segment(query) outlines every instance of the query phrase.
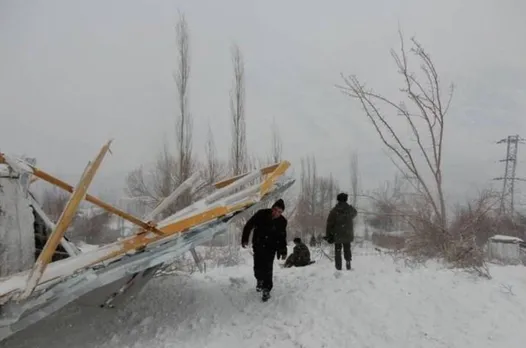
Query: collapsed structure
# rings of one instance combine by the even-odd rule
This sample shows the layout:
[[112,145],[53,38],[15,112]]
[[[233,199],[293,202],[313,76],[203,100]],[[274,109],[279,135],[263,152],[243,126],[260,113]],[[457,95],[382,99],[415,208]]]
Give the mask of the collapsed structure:
[[[0,239],[0,261],[6,262],[0,278],[0,341],[13,334],[46,317],[73,301],[88,297],[92,303],[102,306],[114,306],[139,291],[153,277],[156,272],[185,252],[190,251],[195,255],[194,247],[211,240],[217,235],[223,233],[235,219],[242,218],[282,195],[295,181],[284,176],[291,163],[285,161],[213,184],[214,192],[159,222],[155,218],[183,193],[196,187],[199,177],[197,173],[190,177],[152,211],[142,219],[120,210],[87,193],[88,188],[111,145],[109,141],[100,151],[94,161],[89,163],[75,188],[38,168],[33,161],[16,158],[0,153]],[[65,234],[82,200],[86,200],[134,224],[137,228],[132,235],[108,244],[81,250],[65,238]],[[49,219],[31,193],[29,187],[30,183],[38,178],[70,192],[71,196],[58,220],[54,222]],[[34,246],[20,248],[20,244]],[[7,215],[5,209],[11,209]]]

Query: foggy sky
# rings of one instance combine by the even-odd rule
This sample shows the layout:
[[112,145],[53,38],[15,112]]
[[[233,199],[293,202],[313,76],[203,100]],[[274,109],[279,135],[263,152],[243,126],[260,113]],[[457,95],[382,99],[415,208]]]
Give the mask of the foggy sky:
[[[398,47],[398,25],[408,38],[415,35],[432,56],[444,84],[455,82],[456,90],[446,127],[445,178],[448,196],[453,198],[491,183],[491,179],[502,174],[503,166],[496,161],[504,157],[505,147],[494,143],[507,135],[524,133],[526,98],[526,40],[526,3],[519,0],[467,0],[273,1],[177,1],[99,0],[95,1],[51,0],[0,0],[0,151],[36,157],[40,167],[72,181],[76,180],[86,164],[109,138],[114,138],[113,153],[104,162],[93,191],[100,193],[111,187],[122,187],[126,172],[153,159],[165,139],[173,139],[177,102],[175,85],[172,75],[176,67],[175,26],[179,10],[185,13],[189,25],[191,54],[190,109],[194,119],[194,151],[202,155],[209,123],[212,127],[220,157],[227,158],[230,143],[229,92],[232,83],[231,46],[237,42],[245,58],[246,80],[247,139],[250,154],[264,155],[269,152],[272,118],[279,125],[284,147],[284,157],[292,161],[298,173],[300,156],[315,155],[322,174],[332,172],[344,187],[349,185],[348,171],[350,151],[358,152],[365,188],[372,188],[393,175],[394,170],[370,124],[356,102],[342,95],[333,85],[341,83],[340,73],[357,75],[370,86],[387,95],[397,92],[401,82],[388,50]],[[525,150],[519,150],[518,176],[526,176]]]

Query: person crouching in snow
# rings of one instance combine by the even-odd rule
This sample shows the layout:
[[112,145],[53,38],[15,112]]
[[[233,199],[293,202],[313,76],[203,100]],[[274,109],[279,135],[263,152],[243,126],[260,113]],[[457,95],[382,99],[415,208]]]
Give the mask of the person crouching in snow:
[[242,240],[242,247],[247,248],[250,235],[253,229],[252,243],[254,266],[254,275],[257,281],[256,291],[262,291],[262,300],[267,301],[270,297],[270,293],[273,287],[273,268],[274,258],[277,254],[277,259],[285,259],[287,255],[286,238],[287,219],[282,215],[285,208],[284,201],[279,198],[270,209],[262,209],[256,212],[247,222],[243,229]]
[[303,267],[315,263],[310,258],[310,253],[309,249],[306,244],[303,243],[301,239],[297,237],[293,241],[295,245],[293,249],[293,253],[289,256],[285,262],[284,266],[285,268],[296,267]]

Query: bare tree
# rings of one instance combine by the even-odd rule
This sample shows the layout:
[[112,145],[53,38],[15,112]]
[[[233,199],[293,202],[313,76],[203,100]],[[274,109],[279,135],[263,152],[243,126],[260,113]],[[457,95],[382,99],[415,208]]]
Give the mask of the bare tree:
[[52,221],[56,222],[59,218],[63,211],[69,199],[70,194],[67,192],[57,188],[58,187],[54,187],[50,189],[46,189],[43,193],[42,200],[42,208],[46,214]]
[[400,175],[395,175],[394,179],[386,182],[367,196],[371,201],[372,211],[368,212],[367,224],[374,228],[387,232],[399,230],[404,228],[407,215],[407,204],[405,190],[407,183]]
[[[138,211],[144,212],[154,209],[164,198],[169,196],[180,184],[178,178],[177,173],[178,164],[176,158],[170,154],[168,144],[164,143],[162,151],[158,153],[154,167],[145,171],[143,167],[139,167],[127,175],[127,183],[125,191],[130,199],[134,201]],[[179,210],[182,205],[181,201],[177,200],[161,214],[161,217],[168,216]]]
[[357,206],[358,198],[360,194],[359,181],[360,180],[359,175],[358,156],[356,152],[351,153],[350,164],[350,169],[351,197],[351,201],[352,205],[356,207]]
[[277,125],[273,120],[271,132],[272,130],[271,137],[271,162],[273,163],[277,163],[281,161],[282,159],[282,154],[283,150],[282,141]]
[[204,192],[208,194],[211,192],[213,184],[221,179],[225,174],[225,166],[217,157],[216,149],[212,130],[209,125],[207,139],[205,147],[205,152],[206,156],[204,165],[202,171],[202,175],[205,186],[206,192]]
[[[176,154],[169,150],[168,141],[164,142],[162,151],[157,156],[154,167],[148,171],[140,167],[131,172],[127,178],[126,192],[134,204],[136,211],[144,212],[152,209],[171,193],[191,175],[196,165],[192,153],[192,144],[193,122],[192,117],[189,111],[188,99],[190,72],[190,64],[189,35],[188,26],[184,14],[179,13],[179,19],[176,25],[177,69],[174,75],[177,89],[178,105],[178,113],[176,119],[175,136]],[[191,203],[192,197],[191,192],[185,192],[163,213],[161,217],[170,215]]]
[[[177,54],[177,71],[174,75],[178,93],[179,113],[176,124],[176,142],[178,154],[178,177],[177,184],[184,182],[191,174],[193,164],[192,157],[192,136],[193,122],[188,105],[188,94],[189,90],[188,86],[190,75],[190,66],[189,35],[188,26],[184,14],[180,13],[178,22],[176,26]],[[190,203],[190,196],[187,194],[181,197],[182,200],[181,205],[186,205]]]
[[90,209],[86,209],[84,214],[78,214],[74,221],[72,230],[69,234],[69,236],[73,241],[77,241],[81,240],[90,244],[101,244],[113,242],[119,237],[119,231],[115,230],[112,230],[109,224],[111,222],[112,216],[109,212],[92,207]]
[[232,121],[232,135],[231,158],[231,167],[233,175],[239,175],[247,171],[248,163],[248,159],[246,139],[245,112],[245,86],[244,63],[240,48],[236,45],[232,49],[232,59],[234,71],[234,80],[231,95],[230,105]]
[[299,229],[301,236],[318,237],[325,233],[326,218],[335,201],[335,197],[339,189],[337,184],[332,175],[328,177],[319,176],[317,172],[316,159],[313,157],[307,157],[302,159],[301,163],[300,184],[300,190],[295,217],[295,222]]
[[[451,85],[449,94],[444,95],[440,82],[438,73],[429,55],[416,39],[412,39],[413,47],[409,50],[420,62],[420,68],[424,78],[418,77],[409,69],[408,52],[405,46],[403,35],[400,31],[400,53],[391,50],[392,56],[398,68],[403,80],[401,91],[405,96],[405,100],[398,102],[393,101],[364,86],[356,76],[342,76],[345,84],[339,87],[344,93],[353,98],[357,99],[383,142],[393,156],[393,161],[406,177],[414,177],[421,187],[422,193],[431,206],[433,213],[433,219],[439,230],[446,231],[447,222],[445,201],[442,184],[443,178],[442,168],[444,128],[445,117],[448,111],[453,93],[453,86]],[[411,139],[395,129],[394,122],[389,120],[389,113],[402,116],[411,131],[411,138],[417,144],[411,144],[406,139]],[[419,163],[417,155],[423,156],[424,164]],[[426,171],[432,175],[430,180],[426,175]],[[416,150],[411,147],[416,145]]]

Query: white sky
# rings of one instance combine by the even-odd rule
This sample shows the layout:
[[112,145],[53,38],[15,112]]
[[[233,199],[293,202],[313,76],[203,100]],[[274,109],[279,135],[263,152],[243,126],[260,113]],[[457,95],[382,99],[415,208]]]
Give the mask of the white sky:
[[[213,130],[219,154],[226,158],[230,143],[229,94],[232,78],[230,47],[235,41],[242,50],[246,61],[247,106],[247,136],[250,153],[263,155],[269,151],[272,118],[278,123],[283,140],[285,157],[298,166],[300,157],[311,154],[317,156],[319,169],[324,173],[332,172],[344,186],[348,185],[349,153],[356,150],[359,154],[364,186],[371,188],[392,177],[393,169],[369,123],[355,102],[343,96],[333,85],[341,83],[340,73],[356,74],[370,86],[387,95],[394,93],[401,84],[388,50],[398,47],[397,30],[399,23],[407,37],[416,35],[433,57],[444,83],[454,82],[457,88],[447,126],[445,176],[449,196],[457,198],[470,190],[488,185],[491,178],[501,175],[505,147],[494,142],[510,134],[525,135],[526,79],[526,20],[526,2],[519,0],[464,0],[274,1],[232,1],[44,0],[0,0],[0,151],[36,156],[42,168],[74,181],[107,138],[114,138],[113,155],[108,157],[95,184],[95,192],[122,185],[126,173],[141,163],[147,163],[161,147],[163,138],[172,137],[177,101],[172,73],[175,69],[175,26],[178,9],[185,12],[190,29],[192,60],[190,106],[194,119],[194,149],[202,154],[209,121]],[[518,176],[526,176],[525,149],[519,151]]]

